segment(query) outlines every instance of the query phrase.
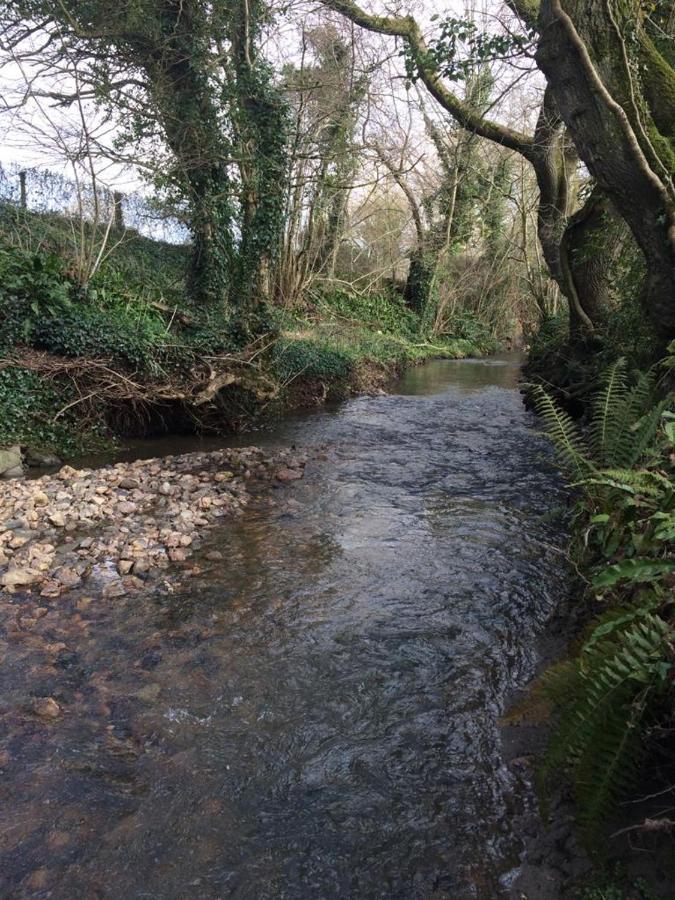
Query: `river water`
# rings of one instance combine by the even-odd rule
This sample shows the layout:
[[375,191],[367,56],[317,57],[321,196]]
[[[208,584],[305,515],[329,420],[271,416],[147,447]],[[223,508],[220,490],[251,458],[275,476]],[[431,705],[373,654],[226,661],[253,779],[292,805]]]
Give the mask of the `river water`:
[[207,549],[220,549],[224,559],[174,595],[64,605],[62,632],[54,635],[56,662],[43,671],[37,648],[9,654],[4,666],[9,697],[23,678],[38,696],[54,695],[73,712],[57,729],[23,728],[4,773],[0,880],[5,896],[68,898],[225,898],[311,900],[334,898],[495,898],[506,888],[520,852],[519,820],[532,802],[527,789],[501,758],[499,719],[509,692],[528,681],[537,665],[537,637],[565,594],[569,576],[559,554],[563,536],[552,515],[564,498],[547,449],[517,390],[518,359],[494,358],[481,361],[438,361],[410,371],[388,396],[353,399],[332,409],[290,419],[255,442],[326,447],[325,458],[309,463],[304,481],[275,490],[276,507],[262,502],[211,535]]

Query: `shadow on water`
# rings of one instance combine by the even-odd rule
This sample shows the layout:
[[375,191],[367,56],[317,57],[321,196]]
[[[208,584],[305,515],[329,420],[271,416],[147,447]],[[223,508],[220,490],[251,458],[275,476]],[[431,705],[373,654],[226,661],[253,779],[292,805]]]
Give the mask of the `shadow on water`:
[[5,664],[6,708],[19,703],[27,678],[33,694],[56,696],[66,711],[62,722],[20,729],[6,756],[5,793],[11,784],[12,804],[3,803],[0,877],[15,896],[152,898],[497,898],[519,855],[518,818],[532,800],[501,759],[498,721],[507,693],[530,677],[536,664],[535,639],[564,594],[567,575],[556,550],[562,536],[548,520],[562,493],[517,390],[518,360],[506,358],[481,361],[435,362],[410,372],[388,397],[352,399],[337,408],[288,419],[256,442],[329,446],[326,460],[310,465],[305,481],[275,492],[276,505],[262,503],[209,538],[209,548],[222,552],[181,594],[140,601],[71,602],[51,636],[54,647],[48,666],[31,643],[10,646]]

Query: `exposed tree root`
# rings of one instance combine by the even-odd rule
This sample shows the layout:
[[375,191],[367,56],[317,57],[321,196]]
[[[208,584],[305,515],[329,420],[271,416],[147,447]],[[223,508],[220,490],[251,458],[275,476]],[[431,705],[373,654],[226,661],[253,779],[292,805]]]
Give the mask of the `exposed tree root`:
[[82,357],[68,358],[26,348],[17,349],[13,354],[0,360],[0,370],[15,368],[28,370],[54,382],[67,383],[73,389],[74,397],[54,415],[55,420],[76,407],[86,421],[99,421],[109,411],[131,415],[139,421],[148,421],[158,409],[179,405],[187,416],[197,423],[213,417],[222,406],[221,392],[235,386],[251,395],[260,403],[268,403],[279,395],[279,385],[261,370],[260,357],[272,344],[271,338],[264,338],[237,354],[225,354],[204,360],[187,372],[162,373],[162,377],[153,378],[135,371],[123,371],[116,362],[110,359]]

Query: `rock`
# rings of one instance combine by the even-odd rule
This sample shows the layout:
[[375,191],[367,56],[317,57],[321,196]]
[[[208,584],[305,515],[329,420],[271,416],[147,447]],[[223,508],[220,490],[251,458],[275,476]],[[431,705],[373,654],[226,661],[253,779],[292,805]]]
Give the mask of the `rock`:
[[94,537],[87,536],[80,541],[78,545],[80,549],[84,549],[85,550],[91,548],[94,543]]
[[32,569],[26,568],[23,569],[18,568],[7,571],[4,575],[0,576],[0,584],[4,587],[12,588],[30,585],[40,580],[40,573]]
[[16,466],[3,471],[1,477],[4,479],[16,479],[23,478],[24,474],[23,466]]
[[131,571],[134,565],[132,560],[125,559],[121,559],[118,564],[118,571],[121,576],[128,575]]
[[223,555],[220,551],[216,550],[212,550],[205,553],[205,558],[210,561],[219,561],[223,559]]
[[177,548],[173,548],[168,551],[168,556],[171,561],[176,562],[184,562],[187,558],[187,551],[184,549],[179,547]]
[[66,587],[74,587],[80,584],[81,578],[79,574],[73,569],[67,566],[63,566],[54,571],[54,578],[61,584]]
[[33,710],[39,717],[53,719],[58,717],[61,713],[61,708],[54,698],[50,697],[45,697],[43,698],[37,698],[32,705]]
[[49,502],[49,498],[47,494],[42,491],[37,491],[33,496],[33,501],[36,506],[46,506]]
[[162,495],[167,496],[171,495],[173,491],[170,482],[165,481],[160,484],[158,489],[158,493]]
[[126,477],[119,480],[118,487],[119,487],[125,490],[134,490],[140,488],[140,482],[136,479]]
[[53,526],[61,528],[65,526],[65,518],[63,514],[58,511],[48,514],[48,520]]
[[301,479],[303,478],[304,472],[300,469],[283,468],[277,471],[276,476],[277,480],[283,482],[290,482]]
[[117,508],[120,513],[124,515],[130,515],[137,511],[137,505],[130,501],[122,501],[118,504]]
[[123,584],[119,581],[114,581],[104,586],[102,593],[103,599],[108,599],[123,596],[126,592]]
[[14,445],[4,449],[0,449],[0,475],[8,477],[15,477],[8,474],[17,468],[21,470],[21,474],[23,474],[21,450],[19,445]]
[[152,702],[157,699],[161,691],[161,685],[157,683],[154,683],[147,685],[139,690],[136,695],[139,699]]
[[26,464],[31,467],[53,467],[60,466],[62,461],[59,457],[49,451],[30,448],[26,448],[25,453]]
[[64,481],[69,479],[73,479],[79,477],[81,473],[76,469],[68,465],[62,467],[58,473],[56,473],[56,477]]

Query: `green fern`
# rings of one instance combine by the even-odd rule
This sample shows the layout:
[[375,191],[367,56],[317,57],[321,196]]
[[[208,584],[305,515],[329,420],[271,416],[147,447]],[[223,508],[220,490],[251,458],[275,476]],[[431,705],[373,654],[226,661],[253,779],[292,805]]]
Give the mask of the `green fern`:
[[620,359],[604,373],[600,386],[591,401],[591,414],[585,441],[573,420],[539,384],[532,389],[535,409],[544,422],[550,437],[556,446],[563,462],[577,477],[595,468],[617,468],[634,466],[642,457],[656,436],[668,400],[653,404],[654,371],[639,374],[634,385],[629,388],[625,360]]
[[566,709],[545,760],[545,771],[549,774],[563,767],[571,773],[575,784],[581,820],[592,835],[620,797],[633,785],[643,751],[651,695],[664,687],[668,668],[668,625],[659,617],[643,609],[636,612],[637,619],[617,610],[616,622],[606,621],[599,627],[601,634],[592,633],[578,658],[546,673],[543,687],[545,693]]
[[619,358],[605,373],[602,379],[600,388],[595,395],[592,402],[592,416],[588,431],[588,441],[590,452],[594,460],[601,466],[618,465],[617,457],[621,455],[622,445],[628,442],[626,437],[627,425],[633,424],[626,421],[628,392],[625,368],[625,360]]
[[553,442],[563,462],[575,477],[582,478],[592,471],[593,467],[588,457],[588,449],[575,422],[553,399],[540,385],[534,385],[533,390],[533,401],[536,412],[544,422],[548,435]]

